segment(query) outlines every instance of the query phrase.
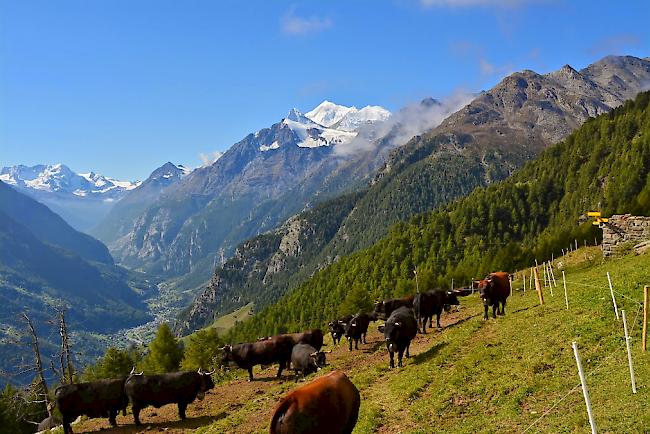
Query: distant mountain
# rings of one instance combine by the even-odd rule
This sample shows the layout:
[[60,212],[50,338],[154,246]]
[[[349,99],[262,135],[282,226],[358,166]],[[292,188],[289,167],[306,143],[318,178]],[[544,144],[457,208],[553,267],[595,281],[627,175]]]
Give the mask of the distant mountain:
[[[374,132],[389,121],[389,112],[379,108],[363,111],[336,105],[335,110],[350,112],[350,125],[357,121],[358,126],[343,129],[322,125],[294,108],[280,122],[250,134],[230,148],[213,164],[198,169],[163,191],[158,199],[139,214],[128,232],[104,230],[104,223],[93,231],[107,243],[117,261],[129,267],[171,276],[199,273],[192,281],[198,284],[205,282],[211,275],[222,248],[228,256],[241,241],[276,227],[290,216],[320,201],[346,190],[351,185],[357,187],[375,171],[384,160],[375,158],[379,153],[385,157],[392,141],[379,146],[368,146],[368,140],[374,140]],[[335,181],[337,171],[346,167],[352,161],[363,161],[367,169],[346,171],[349,176],[344,182]],[[308,113],[316,119],[340,122],[345,116],[315,116],[313,111]],[[344,148],[348,151],[344,155],[337,150]],[[330,106],[325,103],[318,107]]]
[[24,327],[18,318],[19,312],[28,311],[41,334],[43,349],[46,356],[50,355],[57,344],[49,339],[57,334],[44,331],[53,329],[48,323],[58,307],[66,309],[71,331],[77,336],[81,333],[90,334],[83,341],[75,340],[75,349],[87,358],[96,355],[101,345],[97,339],[97,333],[111,333],[123,328],[135,326],[146,322],[149,318],[140,294],[154,291],[156,287],[146,282],[144,278],[113,265],[112,260],[105,246],[87,235],[77,232],[44,205],[17,191],[12,187],[0,181],[0,303],[3,307],[0,322],[0,369],[14,368],[18,358],[29,356],[29,348],[25,345],[8,345]]
[[128,233],[132,228],[138,216],[143,212],[169,187],[179,182],[192,171],[187,167],[168,162],[152,172],[146,180],[124,194],[121,200],[114,205],[109,212],[89,233],[106,243],[119,239]]
[[38,202],[0,180],[0,210],[6,216],[18,222],[37,237],[41,242],[60,247],[76,255],[85,260],[113,264],[113,260],[105,245],[88,235],[78,232],[68,225],[65,221],[46,206]]
[[[459,96],[453,105],[428,98],[393,115],[389,132],[383,131],[378,134],[385,138],[401,136],[405,145],[394,149],[368,189],[357,197],[348,215],[343,218],[335,234],[323,245],[305,245],[301,255],[311,258],[308,263],[297,266],[291,262],[274,279],[273,288],[291,289],[316,271],[352,253],[369,246],[387,234],[390,226],[425,211],[429,211],[468,194],[476,188],[505,178],[554,141],[559,141],[590,117],[607,112],[624,101],[628,95],[636,95],[650,79],[650,62],[646,59],[608,57],[578,72],[568,65],[553,73],[541,75],[531,71],[518,72],[507,77],[495,87],[468,100]],[[212,281],[181,318],[187,330],[209,323],[226,308],[237,308],[254,300],[260,309],[268,299],[252,290],[266,291],[257,284],[258,275],[253,273],[235,283],[229,279],[233,276],[217,268]],[[262,257],[256,253],[256,245],[247,241],[240,246],[237,253],[238,257]],[[620,84],[611,91],[608,83]],[[240,298],[228,299],[231,293],[237,294]],[[279,249],[267,256],[281,253]],[[293,218],[301,220],[303,213]],[[321,206],[327,209],[327,201]]]
[[0,173],[0,180],[15,187],[22,192],[45,204],[62,217],[72,226],[79,230],[87,231],[99,221],[125,193],[137,187],[138,182],[120,181],[92,172],[86,173],[75,173],[69,167],[60,164],[28,166],[20,165],[1,168]]

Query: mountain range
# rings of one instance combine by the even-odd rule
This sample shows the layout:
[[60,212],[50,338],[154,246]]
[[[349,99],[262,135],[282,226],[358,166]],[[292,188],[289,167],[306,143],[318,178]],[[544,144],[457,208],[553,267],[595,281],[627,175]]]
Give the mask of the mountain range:
[[[615,57],[609,56],[579,71],[568,65],[550,74],[540,74],[527,70],[511,74],[493,88],[478,95],[467,104],[430,130],[414,136],[409,142],[391,152],[382,168],[374,176],[369,187],[358,197],[329,240],[316,246],[317,251],[306,251],[309,247],[300,245],[298,249],[309,261],[287,261],[273,273],[302,278],[275,279],[273,294],[277,296],[298,285],[319,269],[352,253],[372,245],[386,235],[391,226],[423,212],[432,210],[481,187],[506,178],[547,147],[561,140],[588,119],[609,111],[635,95],[650,83],[650,60],[628,56]],[[227,262],[222,269],[217,269],[210,283],[180,318],[178,330],[185,333],[210,323],[221,314],[253,301],[259,309],[270,303],[265,288],[256,282],[265,281],[264,274],[249,272],[247,278],[237,274],[237,284],[232,284],[224,273],[231,265]],[[268,251],[268,244],[251,241],[240,245],[233,262],[247,257],[250,263],[264,264],[283,253],[279,243],[274,251]],[[301,221],[301,214],[293,219]]]
[[87,232],[98,223],[125,194],[138,186],[140,182],[120,181],[93,172],[83,173],[76,173],[64,164],[59,163],[52,165],[40,165],[30,166],[20,165],[4,167],[0,170],[0,180],[14,187],[46,205],[66,220],[75,229]]
[[[110,216],[92,232],[106,243],[117,261],[125,266],[169,277],[189,276],[186,285],[200,284],[208,280],[222,248],[228,257],[240,241],[276,227],[292,215],[320,201],[361,185],[383,162],[382,158],[393,145],[391,141],[369,146],[380,126],[389,122],[390,112],[380,107],[353,108],[341,106],[326,101],[305,115],[294,108],[279,122],[250,134],[230,148],[213,164],[195,170],[180,181],[165,189],[155,201],[147,204],[146,209],[133,212],[127,223],[115,224],[115,218]],[[338,152],[343,147],[350,152]]]
[[7,344],[21,338],[24,325],[20,323],[19,313],[28,312],[41,336],[41,342],[45,357],[52,355],[57,344],[46,331],[52,328],[49,323],[59,308],[66,310],[70,327],[75,333],[75,341],[84,335],[83,344],[79,342],[83,360],[88,360],[103,351],[103,345],[98,343],[97,333],[113,333],[120,329],[136,326],[151,319],[142,300],[144,295],[153,293],[156,289],[145,277],[114,265],[107,248],[99,241],[70,227],[64,220],[47,207],[0,180],[0,294],[0,303],[3,307],[0,322],[0,368],[5,371],[20,365],[20,360],[31,356],[28,344],[17,347]]

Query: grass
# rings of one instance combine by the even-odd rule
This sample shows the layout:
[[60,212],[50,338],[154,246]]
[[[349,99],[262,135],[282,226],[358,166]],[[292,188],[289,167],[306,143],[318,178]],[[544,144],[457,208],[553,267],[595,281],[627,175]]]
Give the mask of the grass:
[[[545,292],[546,305],[540,306],[535,291],[516,291],[508,301],[507,317],[483,321],[480,300],[474,295],[462,300],[467,319],[436,333],[425,341],[403,369],[388,371],[384,347],[378,345],[371,353],[357,352],[332,364],[331,369],[343,369],[361,391],[362,405],[355,433],[390,432],[418,433],[431,432],[522,432],[530,427],[529,432],[563,433],[588,431],[589,426],[571,343],[578,342],[586,374],[596,421],[600,432],[648,432],[650,428],[650,373],[649,354],[642,354],[640,340],[640,305],[643,285],[650,284],[650,255],[629,256],[609,261],[602,260],[597,248],[583,248],[555,261],[566,272],[569,308],[565,307],[561,273],[556,271],[557,289]],[[201,432],[214,433],[238,426],[252,414],[270,411],[280,397],[295,386],[286,382],[269,388],[269,396],[248,402]],[[626,310],[632,337],[632,348],[638,393],[632,395],[622,325],[614,316],[606,275],[610,271],[619,307]],[[521,288],[521,281],[514,281],[514,288]]]

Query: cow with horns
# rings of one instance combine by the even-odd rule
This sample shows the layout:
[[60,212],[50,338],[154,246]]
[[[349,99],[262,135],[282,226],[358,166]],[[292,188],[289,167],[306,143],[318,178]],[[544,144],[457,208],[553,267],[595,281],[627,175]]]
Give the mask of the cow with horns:
[[133,374],[129,376],[124,384],[124,389],[131,402],[135,425],[140,425],[139,413],[144,408],[151,406],[158,408],[164,405],[173,403],[177,404],[180,419],[185,419],[187,405],[191,403],[196,399],[203,400],[206,393],[215,387],[211,376],[214,372],[204,372],[200,369],[196,372],[177,372],[154,375]]
[[498,315],[505,315],[505,311],[506,301],[511,292],[510,283],[510,275],[506,272],[492,272],[485,279],[473,282],[478,286],[479,294],[483,300],[484,308],[484,319],[488,320],[488,307],[492,306],[493,319]]
[[56,405],[62,416],[63,429],[65,434],[72,434],[71,422],[75,420],[78,416],[85,415],[91,418],[108,417],[111,426],[116,426],[116,417],[120,410],[125,415],[129,401],[124,389],[126,377],[118,379],[108,379],[89,382],[62,385],[57,387],[54,394]]
[[458,296],[455,291],[446,291],[439,289],[416,294],[413,304],[415,315],[418,322],[418,328],[422,333],[426,333],[426,324],[429,323],[429,327],[432,328],[432,319],[435,314],[436,322],[438,328],[441,328],[440,319],[443,309],[448,312],[452,305],[459,306]]

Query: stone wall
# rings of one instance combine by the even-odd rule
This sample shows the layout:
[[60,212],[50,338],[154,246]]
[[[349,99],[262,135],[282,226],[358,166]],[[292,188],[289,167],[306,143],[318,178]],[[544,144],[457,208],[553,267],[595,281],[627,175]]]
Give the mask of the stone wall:
[[629,214],[623,215],[615,215],[609,218],[608,222],[600,225],[603,231],[603,240],[602,244],[603,254],[606,257],[614,255],[618,253],[625,243],[637,244],[650,239],[650,217],[640,216],[633,216]]

